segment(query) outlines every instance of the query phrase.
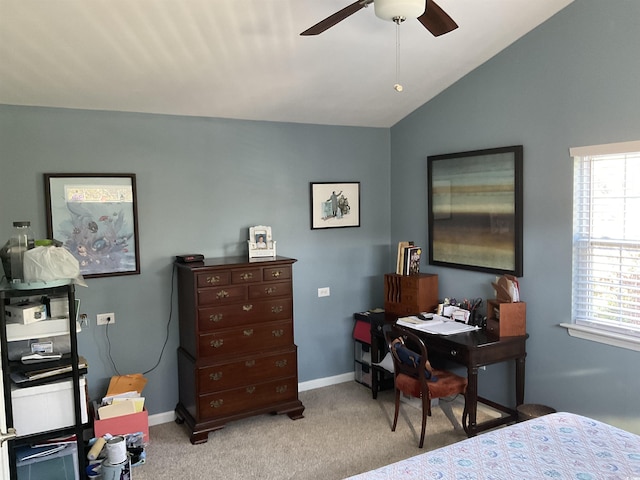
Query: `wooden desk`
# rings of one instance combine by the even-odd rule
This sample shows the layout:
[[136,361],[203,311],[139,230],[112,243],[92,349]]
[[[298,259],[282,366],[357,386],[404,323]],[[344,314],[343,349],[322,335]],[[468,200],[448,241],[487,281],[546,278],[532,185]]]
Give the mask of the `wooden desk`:
[[[514,337],[498,338],[482,330],[450,335],[434,335],[416,330],[411,330],[422,338],[428,350],[430,358],[450,360],[467,368],[468,385],[466,395],[466,405],[463,417],[463,427],[469,437],[503,424],[512,423],[517,420],[516,407],[524,403],[526,340],[529,335]],[[478,396],[478,371],[480,367],[514,359],[516,365],[515,378],[515,387],[516,405],[512,408],[497,403],[491,400]],[[382,332],[382,326],[386,323],[395,323],[397,316],[382,313],[370,315],[372,339],[372,361],[380,361],[387,351]],[[478,402],[485,404],[506,414],[500,418],[491,420],[478,424],[476,420]],[[378,386],[378,374],[372,375],[372,388],[373,398],[377,398]]]

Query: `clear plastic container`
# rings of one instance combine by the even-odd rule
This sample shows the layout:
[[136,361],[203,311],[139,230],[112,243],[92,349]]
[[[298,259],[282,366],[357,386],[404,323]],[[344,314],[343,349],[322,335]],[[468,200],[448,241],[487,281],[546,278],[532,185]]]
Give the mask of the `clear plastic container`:
[[14,231],[10,240],[9,250],[11,270],[11,279],[12,283],[19,283],[23,282],[23,267],[24,255],[28,249],[34,248],[34,237],[30,227],[30,221],[18,221],[13,223]]

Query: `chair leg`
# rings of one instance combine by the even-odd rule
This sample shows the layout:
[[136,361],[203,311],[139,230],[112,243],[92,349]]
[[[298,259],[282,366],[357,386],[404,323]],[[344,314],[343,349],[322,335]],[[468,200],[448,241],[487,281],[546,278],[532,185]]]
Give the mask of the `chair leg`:
[[396,389],[395,392],[395,408],[394,419],[392,427],[392,431],[395,431],[396,429],[398,419],[400,403],[400,390]]
[[426,428],[427,417],[430,411],[430,400],[428,395],[422,395],[422,419],[421,434],[419,442],[419,448],[423,448],[424,440],[425,436]]

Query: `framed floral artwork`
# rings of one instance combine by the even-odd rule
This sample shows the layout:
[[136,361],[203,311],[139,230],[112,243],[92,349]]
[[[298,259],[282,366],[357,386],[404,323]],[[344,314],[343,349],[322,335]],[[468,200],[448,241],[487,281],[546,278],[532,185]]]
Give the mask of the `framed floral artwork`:
[[85,278],[136,274],[140,273],[135,174],[66,174],[44,173],[47,226],[47,236],[62,243],[65,248],[70,251],[79,262],[81,275]]

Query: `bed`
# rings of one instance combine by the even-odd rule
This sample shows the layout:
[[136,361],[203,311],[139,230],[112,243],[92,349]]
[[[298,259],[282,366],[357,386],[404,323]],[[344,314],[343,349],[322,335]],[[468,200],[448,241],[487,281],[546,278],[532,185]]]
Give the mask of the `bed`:
[[411,480],[440,479],[489,480],[528,479],[625,480],[640,479],[640,436],[583,416],[564,412],[544,416],[485,433],[436,450],[351,477],[348,480]]

